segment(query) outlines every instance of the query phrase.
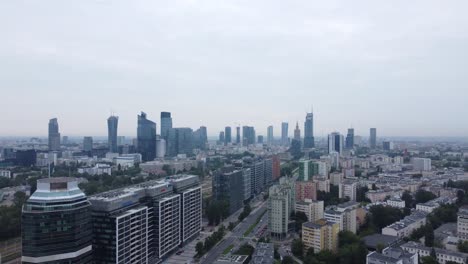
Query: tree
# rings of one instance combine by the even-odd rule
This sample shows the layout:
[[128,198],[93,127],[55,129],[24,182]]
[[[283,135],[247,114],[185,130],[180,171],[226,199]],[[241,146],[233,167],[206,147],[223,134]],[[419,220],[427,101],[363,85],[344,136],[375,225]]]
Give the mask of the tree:
[[27,198],[25,193],[21,191],[16,191],[18,192],[15,192],[13,201],[15,205],[16,206],[20,208],[21,208],[24,203],[26,202]]
[[282,261],[281,263],[284,264],[295,264],[295,262],[292,257],[288,256],[285,256]]
[[436,198],[437,196],[431,192],[423,190],[424,189],[420,189],[416,192],[415,197],[415,202],[418,203],[425,203]]
[[303,257],[303,253],[304,247],[302,241],[299,239],[295,239],[292,241],[291,248],[291,252],[297,257],[301,258]]
[[413,208],[413,197],[409,191],[404,191],[401,198],[404,202],[405,200],[405,207],[408,208]]
[[376,247],[377,252],[382,253],[382,251],[385,247],[385,245],[380,243],[378,243]]
[[204,246],[203,242],[199,241],[201,242],[198,242],[196,245],[196,249],[195,247],[198,256],[202,256],[204,253]]
[[468,241],[465,241],[459,240],[457,247],[459,251],[464,253],[468,253]]
[[421,257],[421,264],[438,264],[438,263],[436,259],[430,256],[424,256],[426,257]]
[[425,246],[429,247],[433,247],[434,245],[434,230],[431,224],[427,224],[426,227],[425,242]]

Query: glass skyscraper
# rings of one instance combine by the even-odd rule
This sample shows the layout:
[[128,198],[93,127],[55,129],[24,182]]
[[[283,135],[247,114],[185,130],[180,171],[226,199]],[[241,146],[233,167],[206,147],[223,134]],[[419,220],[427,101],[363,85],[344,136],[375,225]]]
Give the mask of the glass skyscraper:
[[171,113],[169,112],[161,112],[161,130],[160,134],[162,138],[163,138],[167,141],[169,130],[170,129],[172,128],[172,122]]
[[370,128],[370,137],[369,142],[370,148],[375,149],[377,145],[377,132],[376,128]]
[[56,151],[60,150],[60,138],[59,127],[58,123],[57,118],[54,118],[49,120],[48,129],[48,145],[49,151]]
[[313,132],[313,113],[308,113],[307,112],[306,117],[304,124],[304,148],[312,148],[315,146]]
[[78,263],[83,264],[92,263],[92,228],[90,203],[85,195],[78,187],[78,182],[75,178],[59,177],[53,178],[39,179],[37,182],[37,189],[24,205],[22,211],[22,263]]
[[227,126],[226,128],[225,126],[225,139],[224,144],[226,145],[232,142],[231,133],[231,127]]
[[117,136],[118,122],[118,117],[116,116],[111,116],[107,119],[108,129],[108,142],[109,152],[116,153],[118,152]]
[[142,112],[138,116],[137,139],[137,145],[138,151],[142,156],[142,161],[151,161],[155,159],[156,155],[156,123],[146,118],[146,113]]
[[281,125],[281,140],[283,145],[287,145],[289,144],[288,131],[288,124],[287,122],[283,122]]

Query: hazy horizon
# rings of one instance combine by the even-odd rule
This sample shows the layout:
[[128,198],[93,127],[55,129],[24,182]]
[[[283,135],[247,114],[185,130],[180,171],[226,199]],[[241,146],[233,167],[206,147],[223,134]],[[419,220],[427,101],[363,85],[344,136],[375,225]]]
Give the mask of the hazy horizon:
[[34,1],[17,1],[0,2],[0,93],[3,99],[0,117],[0,136],[46,136],[48,120],[57,116],[62,136],[107,135],[107,117],[113,112],[119,116],[119,135],[136,136],[137,114],[144,110],[160,131],[160,111],[172,112],[174,127],[207,127],[210,136],[216,136],[225,126],[248,125],[255,127],[257,135],[266,135],[267,126],[274,125],[276,138],[280,135],[281,121],[289,121],[289,134],[291,138],[297,120],[303,137],[305,113],[314,108],[314,134],[321,137],[335,130],[345,134],[348,127],[354,127],[357,135],[368,137],[370,127],[376,127],[378,137],[468,137],[468,109],[465,105],[468,97],[468,21],[466,1],[396,1],[386,2],[364,1],[235,1],[156,1],[88,0],[69,2],[56,0]]

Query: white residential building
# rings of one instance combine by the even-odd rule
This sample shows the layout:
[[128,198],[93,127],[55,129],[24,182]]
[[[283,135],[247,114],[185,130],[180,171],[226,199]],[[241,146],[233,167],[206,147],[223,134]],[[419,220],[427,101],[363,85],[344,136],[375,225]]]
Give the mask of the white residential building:
[[426,218],[428,213],[420,211],[414,211],[411,215],[407,216],[403,219],[392,224],[382,229],[382,234],[387,235],[395,236],[401,238],[407,237],[415,230],[426,224]]
[[414,158],[412,159],[413,169],[416,171],[431,171],[431,159],[427,158]]
[[401,198],[391,198],[386,201],[386,202],[388,206],[399,208],[405,208],[405,201],[400,199]]
[[357,183],[356,181],[350,180],[344,180],[339,186],[339,198],[343,198],[347,197],[351,200],[349,201],[356,201]]
[[78,173],[81,174],[88,173],[86,174],[93,175],[102,175],[104,174],[111,175],[112,173],[111,165],[98,163],[93,167],[88,167],[78,168]]
[[314,201],[310,199],[306,199],[303,201],[296,201],[296,203],[295,208],[296,212],[303,212],[307,217],[309,222],[314,222],[320,219],[324,218],[324,201]]
[[432,249],[434,249],[436,254],[437,262],[440,264],[444,264],[449,261],[450,261],[462,264],[466,264],[467,262],[468,254],[447,250],[446,249],[426,247],[419,243],[411,241],[401,245],[401,248],[407,252],[411,253],[415,253],[422,257],[426,256],[430,256]]
[[0,177],[12,178],[11,177],[11,171],[7,170],[0,170]]

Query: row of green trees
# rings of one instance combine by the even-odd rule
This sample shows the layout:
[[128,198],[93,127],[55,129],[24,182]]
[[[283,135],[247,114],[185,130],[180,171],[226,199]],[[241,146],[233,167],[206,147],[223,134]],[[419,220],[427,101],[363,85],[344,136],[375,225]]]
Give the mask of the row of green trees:
[[224,237],[225,233],[225,229],[224,225],[221,225],[213,234],[206,238],[204,242],[201,242],[201,241],[197,243],[195,248],[197,253],[197,257],[200,257],[208,251],[220,241]]
[[11,206],[0,206],[0,241],[6,240],[11,238],[18,237],[21,233],[21,212],[23,204],[26,202],[27,198],[24,192],[19,191],[14,194],[13,205]]

